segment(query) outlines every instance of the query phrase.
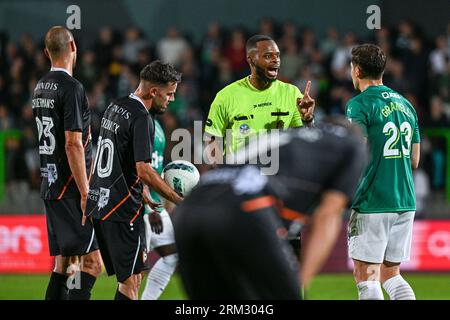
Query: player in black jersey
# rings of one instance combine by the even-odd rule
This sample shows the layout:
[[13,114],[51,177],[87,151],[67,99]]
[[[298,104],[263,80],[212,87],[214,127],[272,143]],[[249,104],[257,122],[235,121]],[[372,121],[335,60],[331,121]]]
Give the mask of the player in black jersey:
[[174,100],[174,94],[182,76],[169,64],[155,61],[143,68],[140,74],[140,83],[136,91],[128,96],[113,101],[106,110],[102,119],[97,151],[95,158],[86,211],[87,215],[92,216],[103,260],[109,275],[115,274],[119,283],[116,294],[118,300],[137,299],[146,256],[145,239],[145,229],[143,219],[143,182],[171,202],[179,203],[182,199],[174,190],[170,188],[151,166],[152,146],[149,142],[153,142],[155,129],[153,115],[164,112],[170,102]]
[[[267,143],[250,143],[247,149],[239,152],[238,157],[244,156],[245,163],[252,163],[246,154],[265,154],[270,149],[272,156],[279,151],[279,169],[276,175],[261,175],[261,167],[255,165],[225,166],[206,172],[199,184],[176,209],[174,225],[182,279],[188,296],[193,299],[300,299],[300,282],[306,288],[329,254],[336,239],[341,226],[341,214],[351,199],[365,162],[365,152],[361,134],[353,134],[354,126],[341,119],[343,126],[327,123],[311,129],[302,128],[280,133],[279,142],[264,150],[256,148]],[[311,221],[311,232],[302,256],[301,275],[298,271],[298,262],[287,240],[290,226],[294,227]]]
[[78,286],[69,285],[68,299],[89,299],[91,289],[101,271],[101,259],[91,221],[85,222],[84,211],[89,187],[87,174],[90,170],[91,161],[90,114],[86,94],[82,84],[71,76],[76,62],[77,49],[72,33],[63,27],[52,27],[45,36],[45,53],[51,61],[52,69],[37,83],[32,100],[32,107],[38,130],[40,162],[42,182],[41,187],[41,196],[45,204],[50,254],[55,257],[55,266],[46,293],[46,299],[65,299],[67,295],[67,281],[69,265],[81,255],[80,270],[74,274]]

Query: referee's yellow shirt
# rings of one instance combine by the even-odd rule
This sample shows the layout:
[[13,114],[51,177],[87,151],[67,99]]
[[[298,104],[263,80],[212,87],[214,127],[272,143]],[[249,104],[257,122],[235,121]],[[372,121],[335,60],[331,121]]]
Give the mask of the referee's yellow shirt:
[[205,131],[211,135],[226,138],[227,131],[231,134],[232,144],[225,147],[226,152],[234,152],[245,144],[249,137],[262,131],[278,128],[281,129],[286,129],[290,127],[299,127],[303,125],[300,114],[297,107],[297,98],[301,98],[304,96],[296,86],[276,80],[272,83],[270,87],[264,90],[259,90],[251,84],[248,75],[247,77],[234,82],[224,88],[218,92],[211,106],[205,126]]

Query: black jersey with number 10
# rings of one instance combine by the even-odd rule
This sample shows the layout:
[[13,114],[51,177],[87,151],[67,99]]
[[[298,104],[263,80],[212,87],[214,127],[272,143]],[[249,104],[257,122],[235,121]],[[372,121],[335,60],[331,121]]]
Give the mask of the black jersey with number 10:
[[96,154],[94,162],[87,204],[86,215],[91,215],[95,219],[132,223],[142,216],[142,193],[143,185],[137,174],[136,162],[151,162],[152,147],[149,141],[153,141],[154,131],[154,124],[151,116],[143,104],[137,99],[131,96],[120,98],[111,103],[106,110],[101,121],[101,126]]

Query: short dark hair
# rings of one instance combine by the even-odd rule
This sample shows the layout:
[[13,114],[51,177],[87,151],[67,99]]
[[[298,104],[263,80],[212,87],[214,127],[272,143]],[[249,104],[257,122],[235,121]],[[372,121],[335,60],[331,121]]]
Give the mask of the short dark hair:
[[63,27],[59,26],[55,26],[50,28],[45,37],[45,46],[49,54],[52,59],[58,59],[66,50],[69,43],[73,40],[73,36],[71,32],[67,29]]
[[266,35],[262,35],[258,34],[259,35],[255,35],[249,38],[246,43],[246,51],[247,53],[251,50],[256,48],[258,42],[263,41],[274,41],[271,37]]
[[387,58],[385,54],[382,49],[378,46],[373,44],[364,44],[356,46],[352,49],[351,54],[351,62],[356,65],[361,69],[363,78],[376,79],[380,79],[384,72],[386,64]]
[[174,66],[168,63],[164,63],[159,60],[155,60],[143,68],[140,73],[140,80],[148,81],[154,84],[161,85],[166,85],[172,82],[179,83],[181,80],[182,74],[175,69]]

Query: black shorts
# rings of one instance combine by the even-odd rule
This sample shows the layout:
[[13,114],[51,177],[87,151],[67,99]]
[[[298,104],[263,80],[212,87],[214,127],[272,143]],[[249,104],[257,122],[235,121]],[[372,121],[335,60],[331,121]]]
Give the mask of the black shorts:
[[208,188],[197,189],[178,206],[174,213],[174,228],[179,260],[179,270],[189,299],[301,299],[298,275],[298,262],[287,240],[287,231],[279,217],[275,206],[260,206],[255,210],[245,211],[243,205],[247,201],[233,195],[230,189],[208,185]]
[[45,206],[50,256],[54,256],[61,255],[65,257],[75,256],[79,256],[87,254],[98,249],[98,245],[96,239],[92,223],[87,219],[84,226],[81,225],[82,214],[79,198],[64,198],[59,200],[44,200]]
[[147,259],[147,253],[145,241],[145,226],[142,218],[135,220],[132,226],[127,223],[111,221],[105,221],[93,219],[94,226],[101,254],[107,273],[110,276],[115,274],[118,282],[123,282],[134,274],[138,274],[146,269],[145,263]]

